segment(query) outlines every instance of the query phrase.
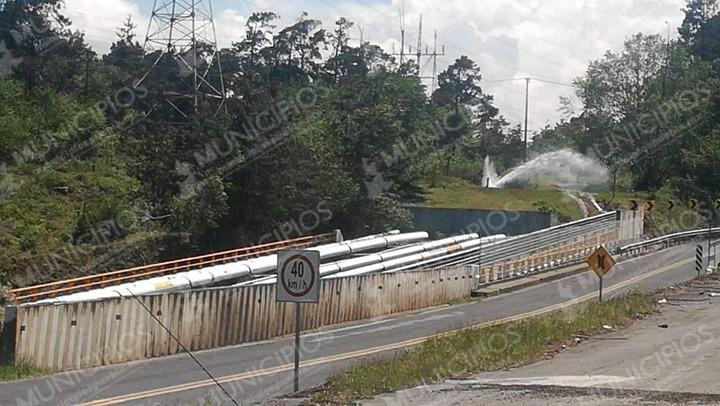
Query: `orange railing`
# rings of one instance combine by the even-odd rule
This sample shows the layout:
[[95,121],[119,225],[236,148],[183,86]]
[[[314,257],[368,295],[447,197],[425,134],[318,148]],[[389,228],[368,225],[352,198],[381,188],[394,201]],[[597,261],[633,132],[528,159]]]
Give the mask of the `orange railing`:
[[335,233],[304,237],[231,250],[137,267],[65,280],[41,284],[9,290],[10,299],[17,303],[34,301],[77,292],[105,287],[152,277],[167,275],[214,265],[238,261],[244,259],[270,254],[282,249],[305,247],[323,243],[335,242]]

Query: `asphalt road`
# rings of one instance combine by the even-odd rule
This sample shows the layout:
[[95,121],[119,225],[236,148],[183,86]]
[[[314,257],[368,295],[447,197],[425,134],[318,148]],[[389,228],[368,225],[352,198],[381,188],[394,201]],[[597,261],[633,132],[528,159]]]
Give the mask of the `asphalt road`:
[[[468,326],[510,320],[551,311],[595,297],[597,290],[597,279],[592,271],[477,302],[441,307],[418,313],[304,334],[302,348],[301,389],[319,386],[331,374],[363,361],[397,352],[423,341],[426,337]],[[70,405],[131,404],[154,405],[162,404],[197,405],[233,404],[186,354],[162,358],[58,374],[39,378],[0,384],[0,405]],[[198,352],[196,356],[239,404],[252,404],[292,391],[293,338],[287,337],[270,341]],[[680,246],[646,256],[622,261],[605,279],[605,297],[619,294],[635,287],[652,290],[686,281],[694,276],[694,246]]]

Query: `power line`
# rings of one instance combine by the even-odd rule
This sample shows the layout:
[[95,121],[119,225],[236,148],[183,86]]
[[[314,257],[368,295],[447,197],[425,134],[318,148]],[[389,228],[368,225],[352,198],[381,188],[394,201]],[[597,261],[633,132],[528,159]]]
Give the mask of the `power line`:
[[[123,21],[100,16],[93,15],[75,10],[67,9],[67,10],[77,14],[122,23]],[[438,53],[437,50],[429,55],[436,54],[432,57],[434,66],[436,64],[437,57],[445,56],[444,46],[443,51]],[[101,28],[86,26],[77,26],[81,28],[87,28],[109,32],[116,32],[106,28]],[[383,33],[391,33],[390,30],[370,24],[369,26]],[[345,11],[325,0],[321,0],[322,2],[335,9],[343,13],[347,13]],[[468,53],[472,53],[471,51],[457,45],[451,44],[449,45],[462,52]],[[535,100],[546,105],[555,107],[555,104],[546,101],[535,97],[531,97]],[[518,90],[512,87],[500,86],[504,89],[516,93],[520,93]],[[384,14],[373,8],[366,5],[361,5],[376,13],[384,15]],[[515,69],[513,66],[498,61],[497,64],[510,68]],[[230,37],[218,36],[218,38],[223,38],[230,39]],[[420,77],[423,79],[428,79],[428,77]],[[494,83],[491,81],[485,81],[488,83]],[[107,42],[112,42],[112,40],[107,40]],[[406,55],[403,49],[403,55]],[[99,38],[95,38],[93,39],[100,40]]]
[[543,79],[539,78],[531,78],[531,80],[533,80],[550,84],[569,87],[574,88],[576,86],[570,83],[566,83],[550,80]]
[[534,81],[545,82],[543,83],[553,84],[561,86],[572,87],[576,86],[571,83],[566,83],[550,80],[534,77],[524,77],[522,78],[511,78],[495,80],[482,80],[482,82],[489,83],[497,83],[517,81],[527,80],[528,79]]
[[549,16],[544,13],[541,13],[538,7],[534,9],[526,4],[522,4],[522,2],[515,0],[510,0],[514,3],[528,10],[537,15],[543,15],[545,14],[548,19],[553,21],[563,26],[563,28],[570,29],[584,35],[592,36],[598,40],[604,42],[609,45],[616,46],[617,44],[606,40],[598,36],[593,33],[577,28],[566,23]]
[[[474,51],[468,49],[456,44],[451,43],[447,43],[447,45],[461,52],[470,55],[475,55]],[[392,36],[393,32],[386,28],[381,28],[376,25],[368,24],[368,26],[386,35]],[[320,0],[321,2],[334,9],[347,15],[348,13],[331,2],[327,0]],[[362,3],[357,4],[381,16],[386,17],[386,14],[374,8]],[[495,64],[505,66],[516,71],[517,67],[500,61],[496,59]],[[556,108],[558,106],[554,103],[552,103],[539,99],[533,97],[534,99],[543,104]],[[514,93],[520,93],[516,88],[499,85],[504,89]]]
[[[433,53],[427,52],[433,61],[434,67],[437,63],[437,57],[446,55],[443,48],[443,52],[439,53],[436,48]],[[542,104],[556,108],[556,104],[533,96],[529,97]],[[463,53],[473,54],[474,52],[456,44],[448,44],[452,47]],[[388,29],[379,27],[372,24],[367,24],[372,28],[383,33],[392,35],[392,31]],[[490,80],[482,80],[486,83],[499,83],[508,82],[516,80],[524,80],[524,78],[516,79]],[[320,0],[330,7],[342,13],[347,12],[326,0]],[[514,87],[499,85],[501,88],[513,93],[521,93],[518,89]],[[493,63],[504,66],[509,68],[516,69],[516,67],[496,59]],[[384,14],[372,7],[362,4],[362,6],[374,12],[384,16]],[[536,80],[560,85],[560,82],[537,78],[533,78]],[[437,71],[434,69],[435,72],[432,78],[424,76],[420,76],[421,79],[432,79],[436,80]],[[504,108],[522,113],[522,109],[517,109],[510,106],[505,106]],[[562,84],[563,86],[572,87],[572,84]],[[76,13],[90,16],[89,14],[77,12]],[[404,49],[402,51],[403,56],[407,55]],[[121,22],[119,20],[104,19]],[[106,29],[100,29],[106,31],[111,31]],[[404,37],[401,43],[404,44]],[[422,56],[429,56],[424,54]]]
[[[519,47],[510,41],[500,37],[496,37],[495,39],[511,48],[516,49],[520,52],[559,66],[566,69],[568,68],[563,64],[550,59],[543,56]],[[560,44],[554,42],[530,33],[530,35],[541,41],[546,42],[560,48],[566,49],[574,53],[581,52],[593,56],[593,55],[584,50],[577,50],[568,46]],[[431,6],[440,13],[455,20],[456,21],[468,25],[473,28],[471,24],[466,21],[437,7]],[[508,24],[501,23],[491,18],[481,15],[477,17],[499,25],[503,25],[510,28],[515,28]]]
[[226,396],[231,400],[234,405],[239,406],[239,404],[221,384],[199,360],[195,356],[172,332],[145,304],[142,300],[138,297],[128,288],[128,292],[136,299],[141,306],[169,335],[191,358],[205,373]]

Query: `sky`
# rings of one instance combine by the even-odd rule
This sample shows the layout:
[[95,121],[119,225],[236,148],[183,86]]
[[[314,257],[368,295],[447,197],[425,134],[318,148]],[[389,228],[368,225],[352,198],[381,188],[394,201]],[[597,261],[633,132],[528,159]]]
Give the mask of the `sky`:
[[[282,16],[278,26],[291,23],[305,10],[313,18],[323,21],[324,27],[330,29],[337,18],[346,17],[357,24],[351,33],[356,45],[362,30],[365,41],[381,45],[389,52],[400,45],[400,11],[404,8],[407,42],[416,47],[419,19],[423,15],[423,43],[432,47],[433,32],[437,30],[440,45],[444,45],[446,55],[438,58],[438,70],[443,70],[461,55],[466,55],[477,62],[483,77],[481,84],[485,92],[493,95],[496,105],[511,124],[522,124],[524,119],[525,97],[525,76],[546,81],[530,81],[529,131],[533,132],[562,119],[564,115],[559,110],[559,97],[574,97],[574,91],[568,84],[583,74],[589,62],[601,58],[607,50],[619,50],[628,36],[638,32],[666,35],[669,29],[673,38],[683,18],[684,0],[404,0],[305,0],[283,1],[259,0],[214,0],[212,4],[215,16],[218,43],[222,47],[243,39],[245,20],[252,12],[273,11]],[[154,0],[65,0],[66,13],[77,29],[85,32],[87,41],[98,53],[106,53],[115,38],[115,31],[129,15],[138,26],[138,38],[143,42]],[[423,75],[431,76],[433,70],[429,64]],[[572,104],[579,110],[580,104],[575,97]]]

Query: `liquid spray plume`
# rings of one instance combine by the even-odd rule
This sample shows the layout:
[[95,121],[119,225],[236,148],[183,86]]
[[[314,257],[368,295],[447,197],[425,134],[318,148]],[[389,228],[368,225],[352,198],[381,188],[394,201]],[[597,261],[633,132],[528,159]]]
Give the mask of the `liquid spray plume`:
[[599,162],[569,149],[560,150],[543,154],[528,162],[513,169],[502,177],[498,177],[490,158],[486,156],[483,180],[483,186],[493,188],[502,188],[512,184],[519,184],[550,185],[564,189],[571,189],[582,190],[591,186],[606,185],[608,180],[608,169]]

